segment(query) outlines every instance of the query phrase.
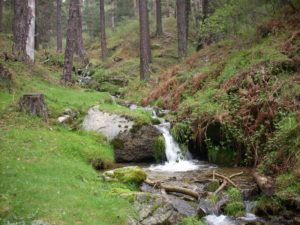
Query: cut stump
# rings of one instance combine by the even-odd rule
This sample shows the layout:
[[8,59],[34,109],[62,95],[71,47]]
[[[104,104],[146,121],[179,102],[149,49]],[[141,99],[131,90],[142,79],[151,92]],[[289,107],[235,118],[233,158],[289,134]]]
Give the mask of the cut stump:
[[44,121],[47,121],[48,117],[48,114],[46,105],[44,99],[44,95],[41,93],[33,93],[31,94],[26,94],[21,97],[19,103],[21,110],[26,112],[32,115],[38,116],[43,118]]

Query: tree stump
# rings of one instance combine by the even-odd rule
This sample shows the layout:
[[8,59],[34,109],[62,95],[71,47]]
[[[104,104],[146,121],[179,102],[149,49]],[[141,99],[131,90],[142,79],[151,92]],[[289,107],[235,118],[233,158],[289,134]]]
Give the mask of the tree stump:
[[26,112],[32,115],[35,115],[43,118],[43,120],[47,121],[48,117],[48,114],[46,105],[44,99],[44,95],[41,93],[33,93],[31,94],[26,94],[22,96],[19,103],[21,110]]

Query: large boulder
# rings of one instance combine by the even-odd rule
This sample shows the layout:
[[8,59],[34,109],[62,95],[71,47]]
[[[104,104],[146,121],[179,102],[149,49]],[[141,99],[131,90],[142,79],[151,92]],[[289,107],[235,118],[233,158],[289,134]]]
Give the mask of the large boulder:
[[129,224],[134,225],[163,225],[161,224],[170,225],[178,225],[180,221],[183,216],[176,210],[167,198],[163,196],[158,194],[154,194],[146,193],[140,192],[142,193],[137,193],[135,197],[133,206],[137,214],[134,218],[130,218]]
[[102,134],[108,138],[110,140],[114,139],[116,136],[123,132],[129,131],[133,126],[134,122],[131,120],[122,116],[117,115],[100,111],[99,106],[96,106],[89,109],[88,114],[85,118],[83,122],[83,129],[85,130],[92,131],[96,131]]
[[158,129],[151,125],[144,125],[139,127],[135,127],[129,131],[119,134],[112,142],[114,146],[115,154],[115,158],[116,162],[122,163],[127,162],[155,162],[155,145],[157,140],[160,136]]

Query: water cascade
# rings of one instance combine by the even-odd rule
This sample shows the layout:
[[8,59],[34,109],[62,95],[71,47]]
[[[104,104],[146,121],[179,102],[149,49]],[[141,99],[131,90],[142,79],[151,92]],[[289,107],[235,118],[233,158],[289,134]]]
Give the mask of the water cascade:
[[170,123],[161,118],[158,118],[155,112],[154,110],[153,112],[153,118],[157,118],[161,121],[161,124],[157,125],[156,124],[157,129],[161,132],[164,137],[165,141],[165,152],[166,154],[167,162],[162,165],[150,166],[150,170],[156,171],[175,172],[183,172],[187,171],[196,170],[200,168],[199,162],[193,160],[192,161],[189,153],[185,154],[184,156],[178,144],[174,139],[170,132],[170,127],[171,127]]

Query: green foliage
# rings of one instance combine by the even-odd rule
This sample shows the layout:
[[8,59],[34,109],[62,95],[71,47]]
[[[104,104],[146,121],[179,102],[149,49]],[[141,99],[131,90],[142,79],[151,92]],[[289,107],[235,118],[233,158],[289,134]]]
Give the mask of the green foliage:
[[[286,170],[290,168],[293,168],[299,159],[299,153],[300,141],[299,136],[300,132],[298,120],[294,114],[287,114],[283,113],[280,120],[275,124],[276,130],[272,138],[269,139],[264,150],[266,155],[263,165],[261,165],[261,169],[268,173],[273,171],[269,168],[274,168],[275,164],[280,170]],[[283,156],[288,159],[292,159],[292,161],[283,161]],[[277,153],[281,152],[281,154]],[[279,171],[274,171],[275,172]]]
[[215,145],[210,139],[206,139],[206,141],[205,141],[208,151],[208,158],[209,162],[229,166],[233,166],[235,162],[235,152],[233,149],[229,148],[226,142],[221,142],[220,145]]
[[191,133],[191,129],[189,124],[185,123],[177,123],[172,126],[171,133],[174,138],[178,143],[183,144],[187,144],[187,143],[189,140]]
[[161,163],[166,160],[165,149],[165,140],[163,136],[161,134],[156,140],[154,146],[155,159],[157,163]]
[[276,197],[264,196],[260,196],[262,197],[259,197],[256,203],[256,205],[254,209],[254,211],[257,215],[264,216],[276,215],[280,213],[279,212],[283,210],[283,207],[281,201]]
[[228,194],[229,200],[224,209],[224,210],[227,216],[228,215],[235,217],[240,217],[245,215],[245,208],[242,197],[241,193],[238,189],[234,188],[229,188],[226,193]]
[[277,195],[280,199],[287,200],[295,198],[297,198],[297,196],[300,196],[300,181],[296,174],[292,172],[290,172],[281,175],[276,178],[276,185],[275,183],[276,189],[276,197]]
[[220,198],[221,197],[217,194],[214,193],[212,194],[208,197],[208,201],[213,205],[215,205],[219,202]]
[[204,225],[204,223],[202,221],[195,217],[185,217],[187,218],[183,218],[181,221],[180,225]]

